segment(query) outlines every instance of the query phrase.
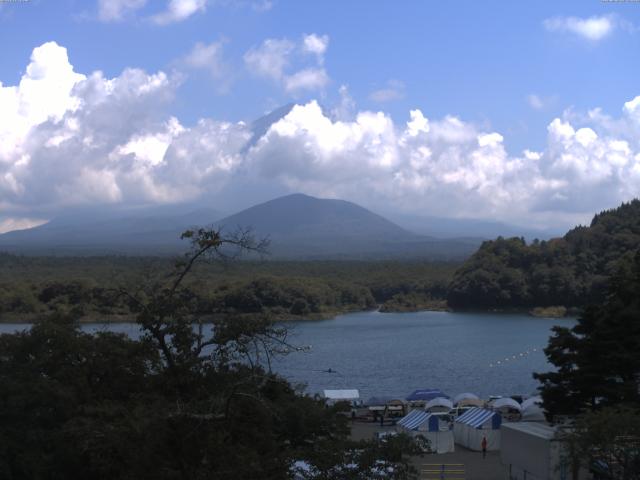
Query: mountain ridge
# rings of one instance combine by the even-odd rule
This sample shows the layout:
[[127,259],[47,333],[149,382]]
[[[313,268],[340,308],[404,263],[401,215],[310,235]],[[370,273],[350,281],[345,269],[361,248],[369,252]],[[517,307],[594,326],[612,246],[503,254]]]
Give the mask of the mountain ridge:
[[82,254],[173,254],[184,250],[187,245],[179,240],[180,233],[189,228],[201,225],[211,225],[231,231],[239,227],[252,229],[257,237],[267,237],[271,240],[270,257],[278,259],[391,259],[424,258],[445,260],[466,258],[481,243],[475,239],[442,240],[416,234],[401,227],[382,216],[354,203],[337,199],[321,199],[298,193],[270,200],[217,220],[212,213],[206,218],[207,211],[180,215],[133,216],[93,217],[89,214],[82,218],[58,219],[41,226],[0,235],[0,249],[13,253]]

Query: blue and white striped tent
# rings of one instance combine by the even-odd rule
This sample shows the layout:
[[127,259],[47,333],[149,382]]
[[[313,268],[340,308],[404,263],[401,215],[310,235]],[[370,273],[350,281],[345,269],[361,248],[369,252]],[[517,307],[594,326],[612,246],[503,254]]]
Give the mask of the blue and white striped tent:
[[487,442],[487,450],[499,450],[500,446],[500,427],[502,419],[500,413],[490,410],[479,408],[472,408],[459,417],[455,419],[453,431],[456,443],[472,450],[480,451],[483,437]]
[[414,437],[422,437],[429,441],[429,451],[439,453],[448,453],[454,451],[454,436],[448,425],[444,424],[440,427],[440,420],[438,416],[422,410],[414,410],[398,421],[397,425],[397,429]]
[[413,410],[408,414],[397,422],[397,425],[409,430],[435,431],[439,431],[439,421],[437,417],[427,412],[419,410]]
[[[462,415],[456,418],[455,422],[465,424],[477,429],[484,428],[499,429],[501,422],[501,415],[497,412],[479,408],[471,408]],[[487,425],[489,420],[491,420],[491,426]]]

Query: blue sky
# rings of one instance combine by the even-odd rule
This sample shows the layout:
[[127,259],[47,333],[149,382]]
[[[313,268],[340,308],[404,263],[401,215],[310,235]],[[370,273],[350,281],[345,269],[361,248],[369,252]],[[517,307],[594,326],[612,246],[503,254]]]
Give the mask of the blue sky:
[[[319,133],[292,143],[291,130],[270,133],[273,141],[254,156],[220,168],[228,178],[212,177],[211,183],[193,182],[190,196],[165,193],[186,184],[169,185],[156,163],[150,177],[157,189],[148,195],[133,195],[117,177],[126,174],[124,163],[107,171],[104,163],[92,170],[114,183],[105,194],[79,196],[67,202],[62,192],[71,187],[67,178],[51,196],[24,194],[27,189],[38,189],[37,173],[5,169],[12,177],[13,191],[0,183],[0,204],[5,210],[5,222],[53,215],[56,209],[83,203],[177,202],[218,196],[231,204],[249,184],[256,202],[270,194],[300,189],[312,194],[347,197],[372,207],[446,216],[474,216],[515,221],[530,213],[541,226],[576,221],[595,209],[609,207],[634,195],[637,142],[633,110],[623,106],[640,95],[640,4],[632,2],[570,1],[558,2],[426,1],[324,2],[177,0],[35,1],[0,4],[0,40],[3,46],[0,79],[4,88],[19,85],[34,49],[51,41],[66,49],[73,71],[88,76],[100,70],[105,79],[119,78],[128,67],[151,75],[162,71],[169,79],[160,113],[150,113],[148,103],[137,106],[145,112],[123,112],[124,118],[142,114],[148,121],[116,137],[110,151],[141,135],[161,134],[148,125],[159,125],[171,117],[195,135],[198,119],[225,122],[251,121],[278,106],[292,102],[304,106],[315,100],[331,121],[355,122],[359,112],[382,112],[395,133],[393,149],[400,159],[366,158],[387,137],[383,126],[360,129],[380,137],[357,147],[345,146],[308,155],[309,144],[326,138]],[[400,137],[413,109],[430,120],[430,139],[409,149]],[[355,170],[379,170],[369,183],[353,176],[333,176],[317,166],[333,161],[332,173],[342,165],[354,165]],[[311,107],[290,120],[302,135],[321,126],[323,121]],[[577,137],[578,153],[560,133],[566,123],[575,131],[586,127],[597,135],[597,143],[583,142],[589,132]],[[448,130],[452,116],[462,123],[463,139],[446,138],[447,145],[439,145],[436,132]],[[45,120],[60,125],[70,108],[28,123],[31,138]],[[499,133],[502,152],[486,152],[478,135]],[[525,150],[541,155],[535,173],[517,163]],[[301,153],[287,163],[278,153],[276,141],[286,137],[286,152],[301,146]],[[622,168],[614,158],[620,148],[605,152],[613,142],[626,142],[629,152]],[[428,147],[430,166],[416,167],[412,154]],[[40,151],[30,156],[50,165],[56,155]],[[524,194],[527,187],[541,190],[536,199]],[[566,193],[571,183],[584,187],[580,192]],[[268,42],[279,47],[265,58]],[[274,174],[269,153],[280,161]],[[476,196],[486,203],[463,204]],[[471,138],[484,153],[464,143]],[[237,172],[253,169],[250,180]],[[524,181],[538,174],[535,186]],[[215,150],[220,155],[240,155],[234,152]],[[512,209],[514,201],[523,202],[522,208]],[[558,119],[552,138],[549,128]],[[602,115],[588,115],[599,107]],[[575,159],[569,169],[567,155]]]

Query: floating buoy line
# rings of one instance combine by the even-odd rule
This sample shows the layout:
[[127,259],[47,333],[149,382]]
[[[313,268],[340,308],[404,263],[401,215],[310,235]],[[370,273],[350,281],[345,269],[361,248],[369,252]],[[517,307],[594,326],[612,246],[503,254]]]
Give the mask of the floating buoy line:
[[535,353],[536,353],[542,350],[536,347],[537,348],[532,348],[522,352],[508,356],[503,359],[498,360],[489,364],[490,368],[503,366],[506,365]]

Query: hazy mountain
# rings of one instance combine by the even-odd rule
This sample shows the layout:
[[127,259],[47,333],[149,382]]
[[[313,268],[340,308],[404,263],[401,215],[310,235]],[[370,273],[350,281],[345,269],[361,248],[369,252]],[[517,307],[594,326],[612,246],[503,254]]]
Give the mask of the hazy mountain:
[[55,218],[48,223],[31,229],[15,231],[0,235],[0,250],[25,253],[50,254],[70,254],[74,255],[119,253],[136,254],[154,254],[173,253],[185,248],[185,242],[178,239],[181,233],[192,226],[212,224],[223,215],[213,210],[204,208],[192,210],[193,207],[173,206],[171,207],[155,207],[131,211],[77,211]]
[[214,224],[229,232],[242,228],[252,228],[257,237],[268,237],[271,242],[269,250],[272,258],[321,259],[377,259],[408,258],[457,259],[469,256],[480,245],[478,239],[454,239],[442,240],[413,233],[358,205],[342,200],[320,199],[301,194],[293,194],[268,201],[217,221],[220,216],[210,209],[184,212],[184,207],[160,207],[131,212],[76,212],[53,220],[47,224],[26,230],[10,232],[0,236],[0,249],[13,252],[48,254],[96,254],[115,253],[138,254],[164,254],[181,252],[186,244],[178,239],[181,232],[192,226]]
[[415,234],[360,206],[347,201],[332,199],[320,199],[301,194],[292,194],[257,205],[221,220],[216,223],[227,231],[250,226],[257,237],[268,237],[271,242],[270,251],[273,257],[304,258],[400,258],[404,257],[457,258],[467,256],[476,249],[480,241],[454,240],[445,241]]
[[546,240],[563,235],[562,231],[557,229],[540,229],[528,228],[496,221],[461,218],[447,218],[431,216],[421,216],[401,214],[389,214],[390,218],[402,227],[419,234],[440,238],[463,237],[471,237],[487,239],[492,239],[499,236],[508,237],[524,237],[528,242],[535,239]]

